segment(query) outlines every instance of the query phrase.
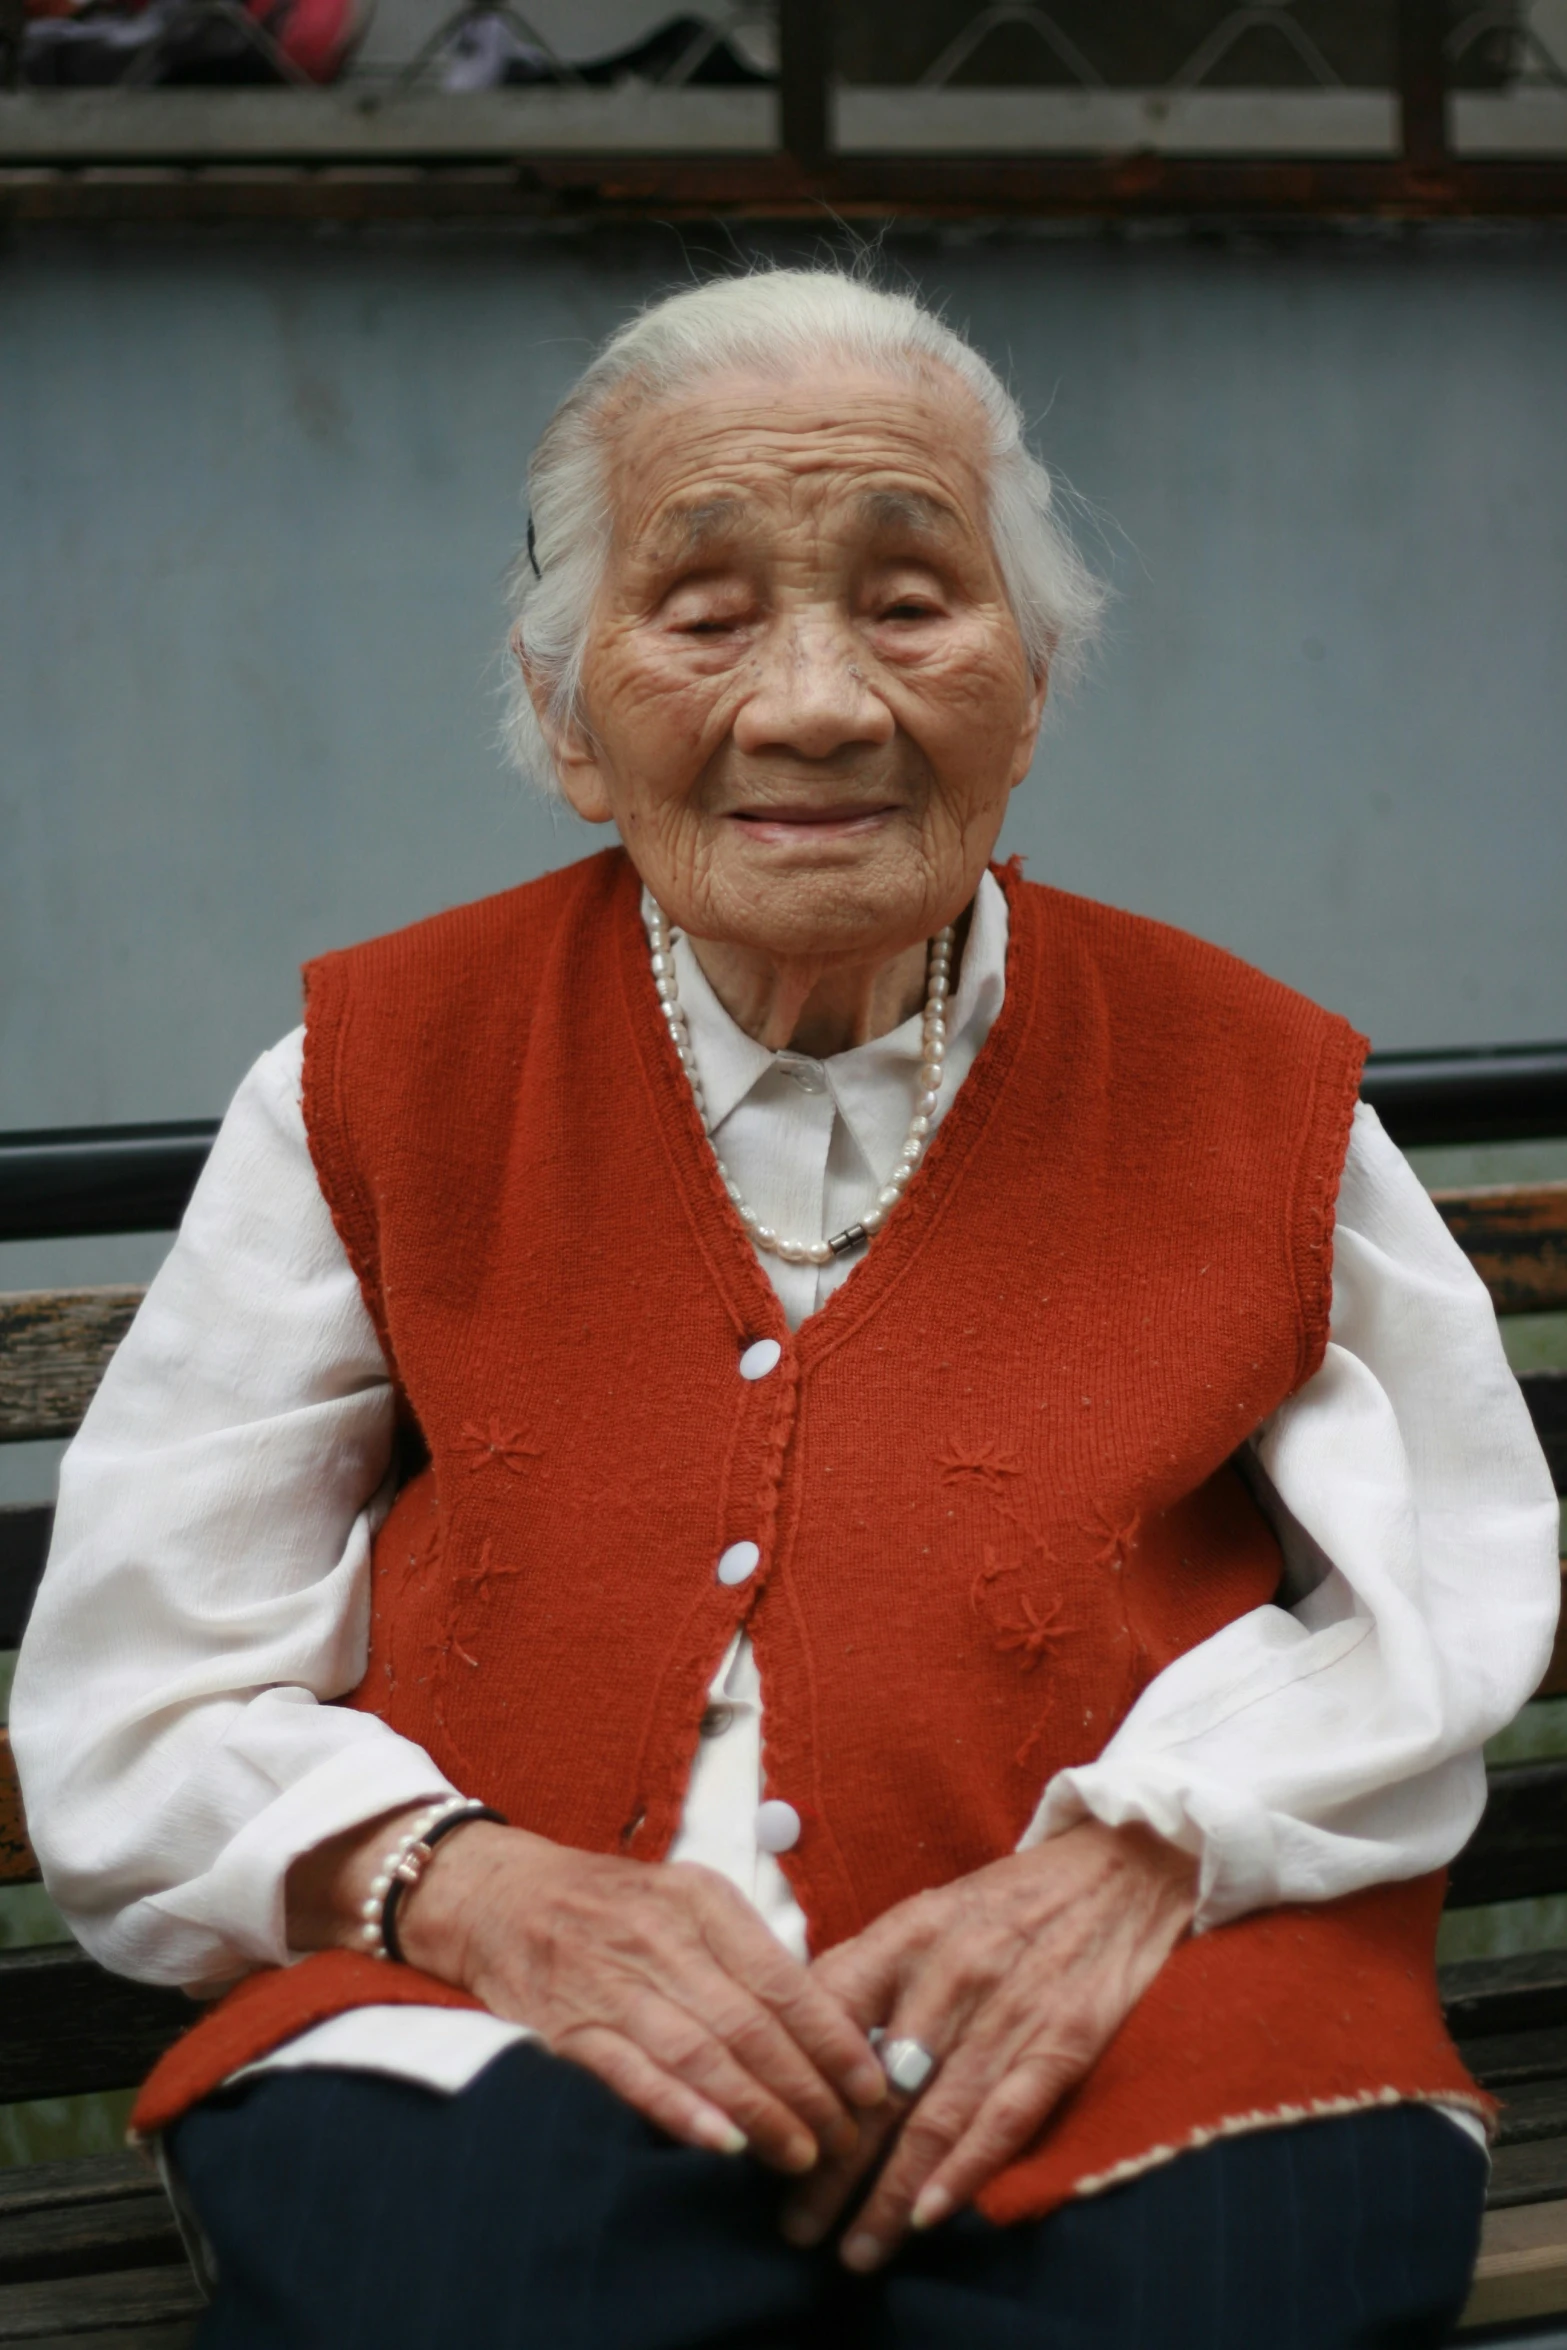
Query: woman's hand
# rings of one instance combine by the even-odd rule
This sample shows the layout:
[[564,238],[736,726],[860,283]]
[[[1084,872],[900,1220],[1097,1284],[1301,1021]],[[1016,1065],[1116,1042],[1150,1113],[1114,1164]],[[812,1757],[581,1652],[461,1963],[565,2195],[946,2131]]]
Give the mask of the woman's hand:
[[1147,1832],[1087,1822],[1040,1846],[900,1904],[817,1962],[813,1972],[862,2026],[884,2025],[888,2039],[913,2037],[940,2059],[940,2070],[915,2104],[894,2096],[848,2156],[831,2156],[793,2196],[783,2220],[790,2241],[811,2245],[825,2237],[881,2155],[886,2165],[841,2248],[849,2267],[870,2270],[893,2253],[906,2228],[932,2226],[963,2204],[1031,2140],[1063,2095],[1087,2073],[1188,1927],[1195,1904],[1196,1863]]
[[[695,1864],[661,1865],[585,1853],[518,1830],[479,1821],[441,1840],[422,1879],[398,1906],[398,1938],[409,1963],[473,1993],[496,2015],[531,2027],[553,2052],[584,2065],[650,2120],[683,2142],[726,2153],[750,2148],[765,2162],[788,2173],[804,2173],[825,2153],[846,2160],[859,2139],[853,2110],[885,2101],[886,2080],[867,2040],[827,1985],[789,1955],[725,1879]],[[304,1857],[289,1874],[289,1933],[295,1949],[348,1940],[376,1860],[395,1838],[395,1823],[384,1821]]]

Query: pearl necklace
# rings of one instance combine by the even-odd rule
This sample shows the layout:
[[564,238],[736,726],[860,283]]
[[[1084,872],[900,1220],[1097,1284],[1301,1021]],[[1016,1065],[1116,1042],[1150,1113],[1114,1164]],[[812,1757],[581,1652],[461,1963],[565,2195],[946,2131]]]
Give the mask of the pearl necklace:
[[[920,1070],[913,1112],[897,1162],[874,1202],[858,1220],[826,1240],[804,1241],[780,1237],[747,1203],[721,1156],[716,1167],[740,1220],[756,1247],[789,1262],[822,1265],[865,1246],[897,1203],[924,1155],[938,1104],[947,1042],[946,1010],[950,991],[954,928],[948,924],[930,942]],[[646,917],[654,983],[674,1047],[686,1075],[705,1133],[711,1134],[699,1073],[679,992],[671,932],[663,911],[650,901]]]

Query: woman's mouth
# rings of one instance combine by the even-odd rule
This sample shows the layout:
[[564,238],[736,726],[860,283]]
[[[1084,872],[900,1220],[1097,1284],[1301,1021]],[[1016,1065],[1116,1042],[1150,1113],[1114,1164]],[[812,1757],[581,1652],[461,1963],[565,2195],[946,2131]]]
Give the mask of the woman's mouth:
[[878,805],[801,803],[730,811],[729,820],[742,828],[748,838],[772,846],[810,846],[850,840],[878,831],[897,811],[892,803]]

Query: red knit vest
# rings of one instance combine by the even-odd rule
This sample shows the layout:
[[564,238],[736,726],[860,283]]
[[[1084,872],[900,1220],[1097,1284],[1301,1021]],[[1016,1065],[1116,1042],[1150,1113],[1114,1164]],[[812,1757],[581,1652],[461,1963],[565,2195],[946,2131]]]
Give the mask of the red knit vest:
[[[783,1864],[821,1951],[903,1898],[1010,1852],[1055,1770],[1093,1759],[1152,1675],[1277,1590],[1279,1551],[1231,1460],[1241,1440],[1318,1366],[1327,1338],[1332,1217],[1364,1044],[1340,1021],[1221,952],[1174,931],[1004,875],[1011,927],[1004,1009],[902,1203],[844,1287],[793,1335],[721,1184],[653,996],[633,868],[618,851],[310,967],[304,1109],[318,1175],[395,1373],[404,1425],[425,1452],[375,1542],[370,1664],[352,1698],[425,1747],[459,1786],[557,1841],[657,1862],[676,1835],[709,1682],[738,1626],[750,1631],[764,1688],[766,1790],[796,1807],[804,1832]],[[1398,2096],[1479,2100],[1442,2027],[1432,1966],[1439,1878],[1248,1919],[1183,1944],[1060,2116],[980,2199],[995,2220],[1035,2214],[1224,2131]],[[391,1997],[471,2004],[428,1978],[338,1952],[251,1979],[169,2053],[142,2092],[136,2125],[157,2128],[243,2063],[325,2015]],[[716,1581],[718,1554],[742,1538],[761,1546],[761,1567],[737,1588]],[[761,1335],[783,1348],[770,1376],[742,1379],[740,1352]]]

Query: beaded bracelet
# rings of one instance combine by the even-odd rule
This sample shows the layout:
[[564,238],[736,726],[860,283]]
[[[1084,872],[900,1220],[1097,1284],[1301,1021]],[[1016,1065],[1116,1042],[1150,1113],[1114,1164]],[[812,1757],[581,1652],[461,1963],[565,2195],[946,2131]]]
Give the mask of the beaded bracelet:
[[384,1903],[381,1922],[385,1956],[394,1963],[405,1963],[395,1926],[400,1905],[420,1882],[433,1856],[435,1846],[451,1832],[480,1820],[504,1826],[509,1825],[504,1813],[472,1800],[461,1809],[450,1812],[431,1827],[407,1855],[389,1887]]
[[394,1919],[398,1903],[420,1881],[432,1858],[434,1845],[456,1828],[482,1818],[504,1825],[504,1816],[476,1800],[452,1797],[426,1808],[406,1827],[378,1866],[361,1909],[358,1944],[365,1953],[377,1959],[401,1961],[401,1953],[396,1940]]

